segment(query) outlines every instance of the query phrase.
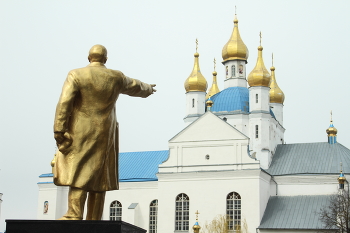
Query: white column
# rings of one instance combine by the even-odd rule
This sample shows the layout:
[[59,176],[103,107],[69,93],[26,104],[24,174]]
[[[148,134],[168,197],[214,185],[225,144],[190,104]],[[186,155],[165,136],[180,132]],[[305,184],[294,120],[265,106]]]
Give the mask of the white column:
[[275,116],[277,121],[283,126],[283,104],[277,103],[270,103],[270,105],[272,108],[272,110]]
[[190,123],[197,119],[197,118],[205,113],[205,97],[206,93],[204,92],[195,91],[191,92],[187,92],[186,95],[186,115],[185,120],[184,118],[185,123]]
[[269,98],[269,94],[270,88],[262,86],[258,86],[254,87],[249,87],[249,106],[250,110],[249,121],[249,129],[250,145],[251,155],[255,152],[255,156],[260,162],[260,166],[265,169],[268,168],[271,161],[270,137],[270,121],[271,117],[270,112]]

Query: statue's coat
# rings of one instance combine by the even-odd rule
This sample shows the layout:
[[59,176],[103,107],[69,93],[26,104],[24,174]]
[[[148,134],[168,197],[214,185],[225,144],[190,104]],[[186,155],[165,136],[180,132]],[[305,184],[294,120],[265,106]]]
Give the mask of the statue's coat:
[[70,71],[64,84],[60,98],[57,105],[54,126],[54,132],[68,132],[72,138],[72,145],[68,147],[68,151],[57,151],[54,162],[53,172],[54,174],[54,184],[61,186],[69,186],[79,188],[88,191],[104,191],[115,190],[119,188],[118,181],[118,125],[116,117],[116,112],[115,103],[120,93],[132,96],[146,97],[153,93],[151,85],[143,83],[138,80],[129,78],[119,71],[108,69],[101,63],[97,62],[93,62],[86,67]]

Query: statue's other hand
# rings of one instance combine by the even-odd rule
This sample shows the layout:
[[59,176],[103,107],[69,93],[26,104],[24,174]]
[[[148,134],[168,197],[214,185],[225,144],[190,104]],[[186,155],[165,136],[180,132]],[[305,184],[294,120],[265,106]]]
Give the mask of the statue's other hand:
[[152,94],[157,91],[157,90],[153,88],[157,85],[155,84],[150,84],[152,88]]
[[70,151],[70,149],[69,149],[71,145],[73,140],[72,139],[71,135],[67,132],[63,133],[64,132],[55,132],[54,135],[58,149],[61,153],[66,154],[68,154]]

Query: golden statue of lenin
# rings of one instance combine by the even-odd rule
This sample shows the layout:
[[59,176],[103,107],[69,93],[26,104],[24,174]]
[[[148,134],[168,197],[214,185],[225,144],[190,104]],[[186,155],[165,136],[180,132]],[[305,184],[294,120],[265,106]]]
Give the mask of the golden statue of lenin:
[[106,190],[118,190],[118,126],[116,115],[115,103],[120,93],[145,98],[155,92],[154,86],[126,76],[120,71],[108,69],[104,65],[107,60],[107,49],[101,45],[95,45],[90,49],[88,59],[90,64],[86,67],[70,71],[65,81],[59,101],[57,105],[54,124],[54,136],[57,144],[58,150],[52,163],[54,178],[54,183],[58,186],[70,186],[68,198],[68,211],[60,220],[83,220],[84,205],[88,194],[86,220],[101,220]]

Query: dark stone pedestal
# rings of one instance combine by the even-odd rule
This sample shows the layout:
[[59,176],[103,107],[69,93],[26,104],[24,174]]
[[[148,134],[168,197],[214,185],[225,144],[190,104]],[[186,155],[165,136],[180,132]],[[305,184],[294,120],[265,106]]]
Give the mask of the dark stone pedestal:
[[6,233],[146,233],[146,230],[143,229],[122,221],[106,221],[66,220],[6,220]]

